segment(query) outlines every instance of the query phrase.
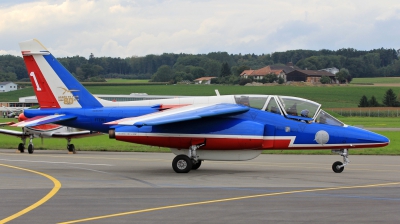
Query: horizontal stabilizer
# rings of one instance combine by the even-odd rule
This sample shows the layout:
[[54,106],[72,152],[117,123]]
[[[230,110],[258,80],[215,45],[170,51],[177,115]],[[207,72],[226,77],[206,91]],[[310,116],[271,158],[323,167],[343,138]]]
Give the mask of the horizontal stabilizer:
[[29,119],[15,124],[10,126],[21,127],[30,127],[45,124],[53,123],[57,123],[68,120],[75,119],[76,117],[77,116],[67,115],[52,115],[48,116],[40,116],[34,117]]
[[144,126],[150,126],[166,124],[192,120],[199,119],[206,117],[209,117],[225,115],[230,115],[243,113],[248,111],[250,108],[242,105],[234,104],[205,104],[201,105],[191,105],[173,109],[169,109],[165,111],[137,117],[127,118],[107,123],[105,124],[112,125],[134,125],[139,127]]
[[2,134],[14,136],[21,137],[26,136],[30,136],[24,133],[24,132],[12,130],[4,129],[0,129],[0,134]]

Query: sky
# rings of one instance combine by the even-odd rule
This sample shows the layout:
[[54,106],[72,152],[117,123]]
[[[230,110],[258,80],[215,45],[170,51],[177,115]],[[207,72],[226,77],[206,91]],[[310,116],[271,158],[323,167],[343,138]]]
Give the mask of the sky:
[[301,49],[319,50],[324,49],[337,50],[343,48],[354,48],[360,50],[369,50],[379,48],[400,48],[400,0],[226,0],[66,0],[0,0],[0,54],[20,55],[19,42],[36,38],[56,57],[62,57],[79,55],[88,58],[91,53],[96,57],[121,57],[144,56],[150,54],[177,53],[200,54],[219,51],[231,54],[265,54],[281,51]]

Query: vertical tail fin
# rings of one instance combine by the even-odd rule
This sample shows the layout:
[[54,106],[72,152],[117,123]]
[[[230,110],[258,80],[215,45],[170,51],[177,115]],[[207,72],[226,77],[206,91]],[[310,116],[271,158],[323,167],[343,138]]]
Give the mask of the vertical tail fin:
[[37,39],[31,40],[19,43],[32,85],[41,108],[87,108],[102,107],[102,104],[78,82],[73,75],[59,62]]

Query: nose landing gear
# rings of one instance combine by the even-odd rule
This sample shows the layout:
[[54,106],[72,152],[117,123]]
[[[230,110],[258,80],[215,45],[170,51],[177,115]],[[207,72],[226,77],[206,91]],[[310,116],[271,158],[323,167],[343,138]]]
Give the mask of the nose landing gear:
[[342,156],[343,158],[343,163],[339,161],[334,162],[332,166],[332,170],[336,173],[340,173],[344,170],[344,166],[351,162],[350,161],[348,158],[349,152],[348,154],[348,149],[341,149],[339,150],[332,150],[332,153],[336,153]]

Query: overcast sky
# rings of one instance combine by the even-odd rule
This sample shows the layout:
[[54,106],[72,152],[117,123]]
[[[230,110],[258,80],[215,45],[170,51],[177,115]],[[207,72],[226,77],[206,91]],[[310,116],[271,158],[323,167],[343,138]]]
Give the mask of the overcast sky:
[[120,57],[143,56],[148,54],[177,53],[206,53],[220,51],[237,54],[253,53],[258,54],[299,49],[328,49],[353,48],[361,50],[368,50],[376,48],[400,48],[400,0],[246,0],[112,0],[44,0],[40,1],[30,0],[0,0],[0,54],[20,55],[18,42],[35,38],[40,41],[57,57],[80,55],[87,58],[91,52],[97,57],[102,56]]

